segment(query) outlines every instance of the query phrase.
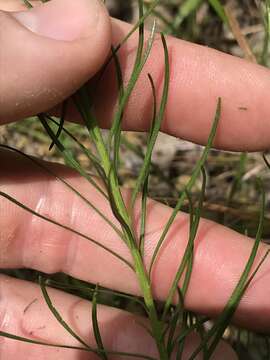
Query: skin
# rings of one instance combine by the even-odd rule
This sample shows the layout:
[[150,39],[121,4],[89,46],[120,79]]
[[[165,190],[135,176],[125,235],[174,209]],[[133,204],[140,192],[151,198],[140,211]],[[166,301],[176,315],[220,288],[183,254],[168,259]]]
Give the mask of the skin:
[[[0,0],[0,30],[1,47],[0,58],[0,101],[0,123],[6,123],[47,110],[57,111],[57,105],[88,80],[90,90],[94,88],[97,113],[102,125],[106,127],[116,104],[115,86],[113,68],[108,68],[97,89],[94,77],[106,59],[111,43],[117,44],[130,29],[130,25],[110,18],[99,1],[75,0],[54,0],[43,6],[34,1],[35,9],[30,11],[41,19],[33,32],[17,21],[29,21],[29,13],[19,0]],[[256,151],[269,148],[270,128],[267,123],[270,115],[269,99],[270,74],[267,69],[210,49],[168,37],[171,68],[170,95],[162,131],[204,145],[209,133],[218,97],[222,97],[222,115],[215,146],[223,149]],[[110,255],[84,240],[33,217],[4,199],[0,200],[0,268],[30,268],[49,273],[61,271],[81,279],[134,294],[140,293],[135,277],[131,270]],[[76,197],[51,176],[12,152],[0,150],[0,189],[39,212],[80,230],[129,259],[128,251],[108,226]],[[213,222],[202,219],[195,245],[194,269],[186,301],[187,309],[215,317],[222,309],[235,286],[249,256],[253,242],[248,238]],[[0,280],[0,330],[40,340],[77,345],[51,316],[37,286],[1,275]],[[156,357],[154,344],[140,324],[141,319],[121,311],[99,306],[98,315],[105,347],[117,351],[139,351]],[[270,331],[270,308],[269,301],[270,261],[268,257],[247,291],[233,319],[239,325],[266,333]],[[161,44],[157,38],[150,58],[126,109],[124,123],[125,129],[147,130],[151,116],[151,91],[145,75],[150,71],[160,91],[163,77],[163,60]],[[185,247],[188,237],[189,217],[180,213],[169,233],[153,271],[153,291],[157,299],[165,299],[172,279]],[[54,290],[49,290],[54,302],[71,325],[83,338],[94,346],[94,339],[91,326],[89,304],[77,298]],[[79,351],[43,348],[0,338],[0,358],[15,359],[63,359],[78,360],[89,359],[89,355]],[[171,210],[149,199],[145,260],[148,266],[156,243]],[[110,209],[97,192],[83,179],[68,168],[50,163],[51,168],[93,201],[102,212],[113,219]],[[133,36],[119,53],[125,79],[129,78],[136,48],[136,36]],[[234,359],[235,355],[226,344],[220,344],[214,359]],[[187,340],[186,360],[199,340],[193,335]],[[262,243],[255,262],[255,267],[269,247]],[[74,110],[70,107],[70,119],[79,120]],[[135,208],[135,225],[139,215],[139,209]],[[247,111],[241,111],[239,107],[247,107]]]

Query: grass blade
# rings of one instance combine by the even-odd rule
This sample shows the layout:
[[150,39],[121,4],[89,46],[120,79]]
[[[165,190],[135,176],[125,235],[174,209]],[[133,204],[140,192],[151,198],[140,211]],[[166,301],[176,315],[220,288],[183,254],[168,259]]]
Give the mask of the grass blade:
[[[57,348],[61,348],[75,350],[79,350],[87,352],[91,352],[97,354],[98,356],[98,352],[96,349],[92,349],[83,347],[66,345],[60,344],[55,344],[39,341],[26,338],[12,334],[6,332],[0,331],[0,336],[3,337],[13,340],[22,342],[32,344],[50,347]],[[158,359],[152,357],[143,355],[138,353],[130,353],[111,351],[107,351],[108,354],[111,355],[119,356],[124,358],[125,356],[128,357],[141,359],[150,360],[156,360]]]
[[203,204],[204,199],[205,195],[206,183],[206,174],[204,168],[202,168],[203,179],[199,202],[198,206],[194,214],[194,219],[191,217],[190,231],[188,243],[180,265],[179,266],[174,279],[168,295],[166,300],[163,314],[162,318],[164,320],[171,304],[175,293],[178,287],[179,282],[185,270],[187,270],[183,287],[181,293],[184,298],[188,287],[191,275],[193,262],[193,255],[194,243],[197,233],[200,221]]
[[207,159],[209,153],[214,141],[219,121],[221,113],[221,99],[219,98],[216,111],[214,120],[210,134],[204,151],[201,157],[197,163],[194,169],[191,177],[185,189],[180,196],[174,209],[173,210],[171,215],[164,229],[156,247],[153,254],[150,266],[149,272],[149,276],[151,277],[151,273],[156,259],[162,245],[166,237],[169,230],[177,215],[183,204],[186,197],[186,192],[189,192],[193,186],[199,174]]
[[[69,290],[77,290],[83,292],[88,299],[89,297],[89,293],[94,293],[95,289],[91,288],[91,284],[84,284],[84,282],[73,278],[72,277],[72,281],[77,280],[77,281],[76,285],[68,284],[59,282],[49,278],[47,279],[46,280],[46,284],[51,287],[53,287],[58,289]],[[128,295],[128,294],[109,289],[99,288],[99,294],[103,294],[111,296],[112,295],[128,300],[137,304],[145,311],[146,311],[145,305],[142,300],[132,295]]]
[[103,212],[98,209],[93,203],[86,198],[77,190],[70,184],[64,179],[52,171],[45,165],[40,161],[24,153],[19,150],[14,148],[7,145],[1,145],[0,143],[0,148],[2,148],[10,150],[17,153],[32,162],[37,166],[39,167],[49,174],[53,176],[62,183],[74,193],[81,199],[100,216],[107,224],[111,226],[118,236],[122,238],[123,235],[119,229],[105,216]]
[[263,153],[263,158],[265,163],[269,170],[270,170],[270,162],[268,161],[266,153]]
[[99,355],[101,359],[106,360],[108,360],[108,358],[106,354],[106,352],[103,345],[102,339],[99,328],[97,316],[97,301],[98,287],[97,285],[93,295],[92,304],[92,322],[93,330],[95,338],[98,348]]
[[[183,340],[178,342],[178,346],[176,354],[176,360],[182,360],[183,353],[186,339],[186,337],[181,339]],[[186,311],[183,311],[182,322],[181,327],[181,331],[184,331],[188,329],[188,315]]]
[[241,185],[242,179],[244,175],[246,168],[248,158],[248,154],[246,153],[242,153],[240,156],[239,162],[237,166],[236,173],[231,187],[226,205],[229,206],[234,197],[234,196]]
[[46,120],[46,116],[44,114],[40,114],[38,117],[47,133],[54,142],[58,149],[61,153],[66,163],[70,166],[86,179],[87,179],[89,183],[95,187],[104,197],[107,197],[107,195],[100,186],[97,185],[93,180],[80,165],[69,150],[67,150],[64,146],[56,137]]
[[77,335],[65,321],[62,317],[58,311],[54,306],[48,293],[46,289],[46,287],[43,279],[40,275],[39,280],[39,282],[42,292],[44,298],[48,307],[56,319],[65,330],[74,338],[86,348],[90,350],[92,350],[92,348],[78,335]]
[[264,23],[265,31],[263,49],[262,51],[260,63],[265,66],[269,66],[269,59],[270,39],[270,0],[266,0],[264,3],[265,9],[265,18]]
[[248,261],[235,289],[234,290],[224,309],[221,314],[217,319],[214,325],[210,331],[206,335],[204,340],[201,344],[191,356],[190,360],[194,360],[199,353],[207,345],[205,344],[211,343],[208,347],[207,356],[211,357],[211,355],[214,351],[224,332],[232,318],[247,288],[259,269],[268,254],[268,251],[260,262],[258,266],[255,270],[253,274],[249,277],[250,272],[255,260],[259,246],[262,237],[265,212],[265,193],[260,182],[260,186],[262,194],[262,199],[259,223],[256,238]]
[[[163,31],[166,34],[176,34],[176,30],[173,25],[173,22],[165,16],[164,15],[162,11],[164,9],[159,10],[157,9],[153,9],[151,15],[154,16],[162,22],[166,27]],[[144,7],[147,9],[149,9],[151,5],[151,3],[144,2]]]
[[174,339],[176,330],[178,325],[179,325],[179,321],[183,314],[184,308],[184,300],[181,291],[182,290],[178,287],[177,289],[178,293],[178,303],[174,311],[174,313],[171,320],[170,321],[169,328],[167,346],[167,350],[170,357],[172,353],[174,348]]
[[29,8],[33,8],[32,4],[27,0],[23,0],[24,4],[28,7],[27,8],[31,9]]
[[[153,11],[160,2],[162,0],[154,0],[142,17],[140,18],[134,26],[123,39],[115,48],[115,52],[118,52],[120,49],[127,41],[145,21],[152,13]],[[105,62],[104,68],[106,68],[110,62],[111,60],[111,58],[110,57],[106,63]],[[103,69],[102,73],[104,71]]]
[[126,224],[131,224],[131,220],[126,208],[119,185],[118,180],[117,173],[117,169],[113,169],[110,157],[99,127],[98,128],[97,122],[91,111],[89,101],[88,92],[85,86],[79,90],[74,98],[76,106],[82,117],[89,132],[89,135],[96,147],[100,157],[101,165],[104,171],[105,176],[108,183],[108,189],[110,186],[112,190],[110,194],[112,199],[113,196],[114,203],[117,207],[120,216]]
[[[186,329],[179,334],[174,341],[174,343],[173,348],[174,348],[188,336],[193,332],[197,330],[197,328],[202,326],[211,319],[207,318],[209,317],[203,317],[203,318],[197,321],[197,323],[191,325]],[[189,358],[188,360],[190,360]]]
[[[67,110],[68,100],[65,100],[62,105],[62,109],[61,114],[59,126],[57,132],[55,136],[58,140],[61,134],[63,129],[66,116],[67,112]],[[50,151],[53,147],[55,143],[54,140],[53,140],[49,148]]]
[[145,238],[146,219],[147,215],[147,204],[148,184],[148,176],[145,180],[142,192],[141,209],[141,219],[140,232],[139,243],[139,247],[141,254],[142,258],[144,258]]
[[[110,132],[109,145],[111,142],[111,140],[119,130],[120,127],[124,109],[131,94],[137,82],[143,68],[150,54],[153,44],[155,36],[156,26],[154,22],[149,38],[147,42],[146,49],[140,62],[141,63],[135,63],[133,71],[129,82],[120,103],[114,118],[112,126]],[[138,61],[137,58],[136,61]]]
[[[215,350],[225,330],[228,325],[231,318],[232,318],[233,314],[230,314],[230,318],[228,317],[227,323],[223,325],[223,329],[222,327],[218,327],[218,330],[214,338],[211,342],[211,344],[208,350],[207,355],[210,358]],[[242,297],[261,267],[269,255],[270,254],[270,250],[267,250],[265,254],[261,260],[253,273],[248,280],[243,289],[241,299]],[[239,301],[240,302],[241,298]]]
[[218,0],[208,0],[209,3],[216,12],[217,14],[220,18],[225,24],[228,24],[228,21],[223,7],[220,1]]
[[[141,224],[140,229],[139,248],[143,259],[144,256],[145,236],[146,217],[147,205],[148,184],[149,178],[149,173],[148,173],[145,179],[142,190],[141,211]],[[157,107],[157,100],[154,82],[151,75],[149,73],[148,76],[151,86],[153,98],[153,117],[152,124],[150,132],[150,138],[152,133],[155,119],[156,119]]]
[[[117,55],[117,53],[113,52],[113,57],[115,61],[118,85],[123,91],[119,93],[119,107],[115,117],[114,118],[109,137],[109,148],[110,150],[112,138],[114,138],[114,163],[115,171],[117,171],[119,163],[119,154],[121,139],[121,127],[124,109],[129,98],[137,82],[139,75],[141,72],[142,59],[144,44],[144,23],[141,23],[139,27],[139,33],[137,51],[134,65],[131,77],[128,85],[126,90],[123,89],[123,81],[120,64]],[[139,18],[143,17],[143,4],[142,0],[138,0]],[[139,72],[136,71],[139,70]]]
[[[95,169],[100,178],[103,182],[105,187],[107,187],[107,183],[103,180],[105,179],[105,174],[103,168],[101,167],[99,159],[89,150],[68,130],[64,127],[63,127],[62,131],[72,140],[78,145],[84,154],[88,159]],[[59,127],[59,122],[58,122],[53,118],[50,116],[46,114],[46,118],[54,124],[58,125]],[[103,195],[108,198],[106,193],[105,195],[105,192]]]
[[76,106],[89,133],[90,138],[95,146],[99,155],[101,163],[106,175],[108,175],[110,168],[110,162],[109,155],[107,151],[101,131],[98,125],[97,120],[92,112],[87,86],[85,85],[77,91],[73,98]]
[[61,344],[54,344],[36,340],[34,340],[26,338],[12,334],[6,332],[0,331],[0,336],[3,337],[13,340],[27,343],[32,344],[50,347],[59,348],[71,349],[75,350],[90,351],[94,353],[96,353],[98,352],[94,349],[86,348],[84,347],[72,346]]
[[130,225],[122,215],[121,212],[121,204],[118,203],[117,200],[114,195],[114,184],[115,184],[117,180],[113,179],[115,176],[112,171],[109,177],[109,185],[108,190],[110,202],[111,209],[115,217],[121,225],[125,235],[126,235],[124,239],[125,242],[130,249],[135,246],[135,235],[134,235],[132,227]]
[[104,245],[93,239],[84,234],[58,222],[54,220],[40,214],[36,212],[32,209],[21,203],[9,195],[1,191],[0,190],[0,195],[19,207],[35,216],[40,218],[48,222],[57,226],[61,227],[61,228],[73,233],[80,237],[81,237],[93,243],[107,252],[116,257],[123,262],[130,268],[134,270],[133,266],[132,264],[117,253],[112,250],[108,248]]
[[168,98],[169,86],[170,74],[169,57],[168,50],[165,38],[163,34],[161,34],[161,37],[164,51],[165,67],[164,85],[163,90],[162,98],[159,111],[155,120],[152,125],[152,130],[151,128],[150,136],[144,161],[134,189],[132,193],[131,206],[132,207],[134,206],[137,196],[142,187],[149,172],[149,168],[151,163],[151,159],[153,151],[161,125],[163,119]]
[[[120,108],[121,104],[121,99],[123,99],[125,91],[124,87],[123,78],[121,67],[116,51],[115,53],[113,47],[112,49],[113,58],[114,62],[116,71],[116,75],[118,84],[118,94],[119,92],[118,101],[118,105]],[[114,166],[116,172],[119,166],[119,158],[121,139],[121,128],[120,123],[118,127],[116,124],[116,130],[114,136],[115,141],[114,142],[113,156]],[[112,138],[112,134],[110,132],[109,136],[108,145],[108,149],[110,152]],[[114,118],[114,121],[116,121],[116,118]]]
[[[34,340],[11,334],[6,332],[0,331],[0,336],[3,337],[13,340],[22,342],[32,344],[57,348],[61,348],[85,351],[86,352],[90,352],[94,353],[98,355],[98,351],[95,349],[86,348],[77,346],[72,346],[60,344],[53,344]],[[138,353],[131,353],[112,351],[107,351],[106,350],[107,354],[122,357],[128,357],[141,359],[150,360],[157,360],[157,359],[150,356],[143,355]]]
[[[139,38],[138,42],[136,58],[134,66],[134,69],[140,65],[142,59],[144,43],[144,22],[141,22],[139,26]],[[143,2],[142,0],[138,0],[139,19],[143,18],[144,14],[144,7]]]

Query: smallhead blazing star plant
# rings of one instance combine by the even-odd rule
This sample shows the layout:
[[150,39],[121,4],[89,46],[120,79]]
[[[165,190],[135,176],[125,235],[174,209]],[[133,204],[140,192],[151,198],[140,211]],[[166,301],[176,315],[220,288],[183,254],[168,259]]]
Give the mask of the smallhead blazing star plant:
[[[205,168],[209,154],[214,144],[222,111],[222,98],[216,99],[216,107],[213,111],[212,124],[207,143],[202,151],[184,188],[180,192],[156,243],[150,245],[147,236],[147,226],[150,214],[149,197],[149,182],[153,169],[153,153],[165,116],[170,86],[171,67],[170,54],[167,43],[167,33],[174,33],[172,28],[164,34],[157,31],[157,23],[162,15],[159,11],[160,0],[147,1],[139,0],[135,2],[140,17],[132,29],[117,46],[112,47],[108,59],[97,77],[93,86],[84,85],[73,95],[62,104],[59,118],[46,113],[37,114],[37,119],[43,127],[44,134],[50,139],[50,149],[56,149],[65,163],[83,178],[89,189],[105,202],[110,210],[110,214],[103,211],[92,197],[86,197],[85,192],[52,170],[53,168],[13,147],[6,145],[0,146],[17,154],[34,167],[54,178],[67,190],[80,200],[90,212],[100,219],[100,223],[110,227],[111,233],[119,239],[128,256],[123,256],[123,251],[117,251],[117,247],[111,247],[88,235],[79,229],[69,226],[30,207],[7,193],[0,191],[1,196],[34,217],[72,234],[72,241],[83,240],[91,246],[99,247],[100,254],[107,253],[131,272],[136,279],[140,296],[124,293],[95,284],[88,283],[60,274],[55,277],[38,273],[40,291],[53,317],[79,345],[75,346],[67,343],[47,342],[31,337],[22,337],[17,334],[0,331],[0,336],[21,342],[27,342],[31,346],[39,346],[72,349],[77,349],[103,360],[113,358],[134,359],[190,359],[210,359],[223,339],[242,298],[268,254],[267,251],[254,271],[255,260],[262,237],[265,214],[265,195],[261,181],[256,182],[261,195],[261,207],[256,238],[248,260],[234,290],[228,298],[223,311],[214,319],[188,311],[185,306],[196,255],[195,246],[204,205],[208,176]],[[142,155],[142,164],[130,190],[123,190],[119,173],[122,155],[121,150],[125,141],[123,127],[123,119],[125,110],[140,76],[145,76],[151,93],[151,108],[152,120],[147,135],[146,148]],[[105,346],[98,315],[100,308],[107,298],[112,306],[120,306],[115,303],[125,304],[122,309],[129,311],[127,304],[131,304],[138,314],[138,323],[147,336],[152,338],[157,356],[152,357],[140,351],[136,353],[113,351]],[[158,260],[162,253],[169,233],[184,205],[189,209],[188,241],[177,266],[165,299],[162,303],[156,299],[157,284],[153,285]],[[89,300],[89,316],[95,341],[95,346],[89,344],[77,332],[61,312],[61,307],[55,305],[53,296],[50,295],[51,287]],[[109,130],[104,131],[101,127],[92,99],[108,67],[113,67],[117,86],[117,105],[112,117]],[[128,81],[124,80],[119,54],[123,46],[134,33],[138,34],[135,60]],[[156,43],[161,44],[163,51],[163,77],[160,84],[156,84],[152,73],[144,75],[143,70]],[[81,142],[68,126],[67,113],[71,107],[75,107],[80,116],[81,124],[87,131],[88,141]],[[187,358],[186,351],[186,341],[191,334],[197,334],[199,341]],[[210,1],[213,10],[227,23],[226,13],[219,1]],[[89,169],[79,161],[78,152],[86,157],[94,170],[94,174],[89,174]],[[185,1],[186,8],[192,10],[199,1]],[[199,196],[195,199],[192,189],[200,183]],[[146,249],[154,246],[150,260],[145,255]],[[151,29],[145,31],[145,21],[153,23]],[[262,59],[265,59],[268,45],[265,45]],[[111,270],[104,265],[104,276]],[[24,0],[26,6],[31,7],[31,2]],[[265,162],[269,165],[265,154]],[[104,229],[100,226],[101,234]]]

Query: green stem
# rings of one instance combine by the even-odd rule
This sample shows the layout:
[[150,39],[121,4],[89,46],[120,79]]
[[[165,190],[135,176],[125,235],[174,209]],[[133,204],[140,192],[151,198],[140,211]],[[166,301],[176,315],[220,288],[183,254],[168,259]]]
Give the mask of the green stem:
[[122,218],[127,224],[131,225],[131,221],[129,216],[122,196],[114,169],[106,146],[100,129],[97,123],[95,116],[91,112],[88,102],[89,95],[86,86],[80,89],[74,99],[81,114],[92,140],[96,147],[103,169],[108,180],[111,181],[111,186],[113,190],[113,195],[119,211]]
[[140,252],[138,248],[135,247],[131,249],[133,258],[135,271],[142,291],[149,318],[151,325],[152,330],[152,334],[156,342],[157,347],[159,352],[160,359],[165,360],[169,359],[168,353],[164,342],[163,329],[163,323],[159,320],[151,289],[150,279],[149,278],[146,271]]
[[[109,189],[113,204],[113,207],[115,207],[116,215],[122,225],[123,233],[126,239],[126,242],[131,252],[134,263],[134,267],[144,299],[152,330],[152,334],[156,342],[160,358],[160,359],[165,360],[169,359],[164,341],[163,330],[163,323],[159,320],[152,293],[150,279],[146,270],[136,239],[136,237],[133,230],[132,221],[122,196],[115,168],[112,165],[108,150],[105,144],[100,130],[94,117],[87,106],[85,106],[81,111],[92,139],[95,144],[100,159],[101,165],[107,178],[109,185]],[[86,105],[87,93],[86,89],[80,91],[81,99]]]

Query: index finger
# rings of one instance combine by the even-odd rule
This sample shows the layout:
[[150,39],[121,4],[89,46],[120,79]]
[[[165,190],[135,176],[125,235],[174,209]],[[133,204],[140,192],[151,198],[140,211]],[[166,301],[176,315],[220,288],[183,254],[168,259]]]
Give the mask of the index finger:
[[[206,144],[212,123],[218,98],[222,98],[222,115],[216,140],[215,146],[223,149],[241,151],[254,151],[266,149],[270,146],[270,128],[269,124],[270,116],[270,72],[266,68],[203,46],[193,44],[171,37],[167,37],[170,59],[170,88],[166,114],[163,124],[162,130],[174,136],[200,144]],[[161,93],[164,68],[164,60],[162,44],[157,40],[154,45],[149,58],[128,104],[123,121],[125,129],[134,130],[148,130],[152,114],[152,95],[150,86],[148,82],[147,73],[151,73],[159,93]],[[115,75],[112,64],[103,77],[95,96],[98,118],[101,118],[104,126],[108,126],[117,102]],[[125,83],[129,78],[136,55],[137,35],[133,35],[128,41],[119,54],[124,79]],[[119,43],[132,27],[130,25],[113,19],[113,40],[115,44]]]

